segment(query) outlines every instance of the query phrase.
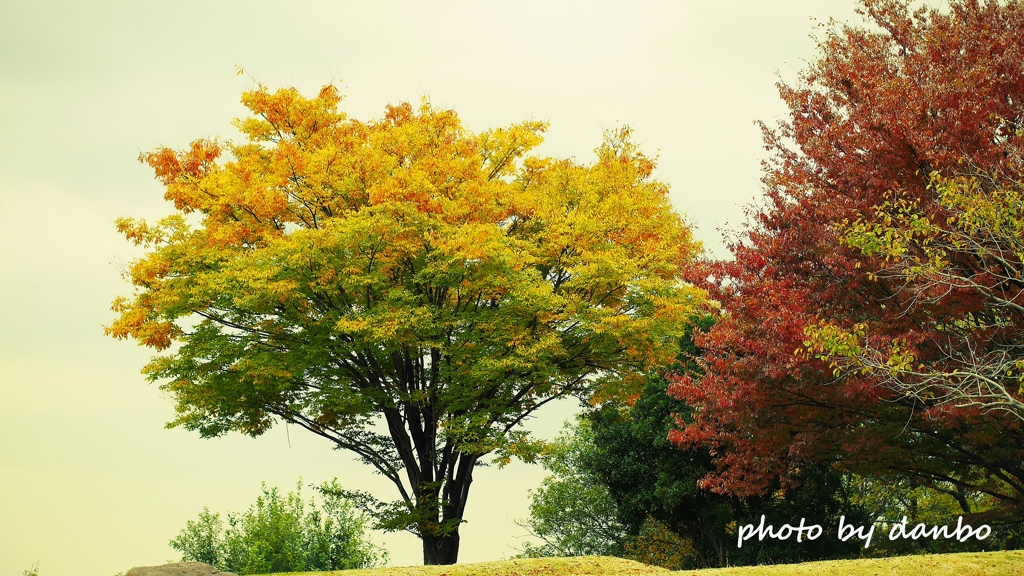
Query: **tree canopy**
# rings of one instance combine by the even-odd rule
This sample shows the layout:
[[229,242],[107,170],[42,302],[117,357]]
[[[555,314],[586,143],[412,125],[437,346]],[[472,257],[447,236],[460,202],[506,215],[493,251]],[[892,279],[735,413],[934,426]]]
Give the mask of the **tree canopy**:
[[[697,408],[694,421],[672,435],[681,444],[712,446],[716,452],[716,470],[702,480],[704,487],[737,494],[757,494],[809,463],[826,463],[867,474],[894,475],[956,496],[965,514],[979,514],[972,495],[982,494],[992,505],[989,512],[1019,517],[1024,498],[1024,428],[1012,413],[916,392],[923,376],[884,370],[845,369],[821,351],[842,335],[869,335],[877,351],[894,342],[902,343],[902,356],[932,376],[951,375],[957,355],[973,350],[984,356],[1018,349],[1020,339],[1012,307],[998,297],[1018,302],[1020,255],[987,251],[993,238],[970,222],[979,214],[960,202],[964,171],[988,175],[1009,170],[1019,147],[1024,98],[1024,3],[955,0],[948,9],[916,8],[901,0],[865,0],[862,7],[869,27],[832,24],[819,41],[819,52],[794,85],[778,86],[791,114],[776,129],[764,128],[766,145],[774,156],[766,165],[767,205],[752,210],[750,225],[731,246],[734,261],[711,263],[694,272],[728,313],[698,342],[706,349],[707,373],[702,377],[677,377],[671,392]],[[912,237],[911,218],[934,227],[921,231],[947,246],[968,236],[984,243],[984,255],[967,246],[947,251],[941,266],[913,269],[907,265],[928,254],[920,242],[912,242],[909,260],[892,251],[892,241]],[[996,216],[990,223],[1002,227],[1000,187],[988,187],[976,208]],[[1019,387],[1005,389],[1019,400]],[[1012,227],[1001,230],[1019,241]],[[1005,268],[995,256],[1008,257]]]
[[540,142],[546,124],[530,121],[475,134],[463,127],[454,111],[404,104],[389,106],[381,120],[358,121],[337,110],[341,94],[331,85],[307,99],[291,88],[272,91],[260,86],[241,97],[253,115],[236,121],[242,142],[197,141],[181,152],[163,148],[140,157],[153,168],[176,212],[155,224],[124,217],[116,225],[127,238],[149,250],[126,271],[136,294],[115,300],[116,318],[106,332],[161,351],[143,371],[176,401],[176,418],[170,423],[212,437],[235,431],[256,437],[281,420],[298,425],[351,452],[394,484],[400,498],[390,503],[355,494],[383,529],[412,531],[423,540],[425,564],[454,563],[473,470],[490,453],[502,464],[512,457],[533,458],[539,446],[520,425],[541,406],[563,396],[607,398],[636,396],[643,371],[671,358],[689,313],[703,300],[703,292],[682,281],[682,272],[700,249],[683,219],[670,208],[666,186],[651,178],[655,162],[636,149],[628,128],[608,133],[593,164],[525,155]]
[[[632,537],[626,545],[627,554],[647,551],[637,558],[673,569],[796,562],[846,557],[857,554],[860,544],[829,537],[804,542],[768,540],[747,542],[737,549],[736,538],[739,525],[757,524],[762,514],[779,523],[805,518],[808,524],[818,524],[830,531],[844,514],[848,522],[868,523],[863,508],[853,503],[839,473],[826,465],[807,463],[785,489],[777,479],[765,493],[740,497],[718,494],[699,485],[699,479],[713,470],[713,450],[708,446],[693,446],[683,449],[669,441],[669,435],[677,421],[692,421],[693,408],[665,393],[670,383],[663,373],[650,373],[640,399],[628,407],[609,402],[587,414],[594,448],[584,451],[583,466],[610,494],[621,522]],[[689,328],[682,340],[678,360],[667,367],[668,374],[700,374],[704,351],[696,346]],[[712,315],[695,318],[690,326],[694,331],[708,330],[716,320]],[[660,527],[661,537],[650,542],[654,526]]]

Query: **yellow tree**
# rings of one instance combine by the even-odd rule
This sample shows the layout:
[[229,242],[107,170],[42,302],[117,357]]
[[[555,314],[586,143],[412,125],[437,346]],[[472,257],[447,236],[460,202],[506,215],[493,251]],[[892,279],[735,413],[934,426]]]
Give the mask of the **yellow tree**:
[[389,105],[383,118],[364,123],[338,111],[340,95],[333,85],[306,99],[294,89],[271,91],[261,85],[242,96],[253,116],[235,122],[246,139],[239,144],[196,141],[185,151],[162,149],[142,156],[162,183],[177,212],[155,224],[133,219],[118,220],[118,229],[148,252],[128,268],[135,295],[115,300],[116,319],[106,332],[162,351],[143,370],[176,400],[176,419],[170,422],[212,438],[235,430],[255,437],[280,421],[296,424],[355,454],[394,484],[400,497],[392,503],[353,493],[383,529],[412,531],[422,539],[425,564],[454,564],[473,471],[489,455],[500,464],[514,457],[530,460],[540,447],[520,425],[541,406],[559,397],[629,397],[642,371],[672,358],[686,318],[704,295],[681,281],[681,271],[700,249],[686,225],[670,207],[666,186],[650,178],[654,163],[637,150],[626,129],[607,135],[592,165],[524,155],[540,142],[545,123],[527,122],[475,134],[462,127],[454,111]]

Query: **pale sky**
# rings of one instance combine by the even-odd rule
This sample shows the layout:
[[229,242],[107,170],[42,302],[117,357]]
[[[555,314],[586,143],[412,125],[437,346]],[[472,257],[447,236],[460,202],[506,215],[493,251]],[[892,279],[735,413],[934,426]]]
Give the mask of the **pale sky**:
[[[102,336],[102,326],[111,322],[110,301],[131,292],[118,268],[140,254],[113,230],[117,216],[157,218],[170,212],[150,169],[136,160],[140,152],[163,146],[180,148],[199,137],[232,137],[231,119],[244,113],[238,97],[256,79],[272,87],[293,85],[312,96],[322,84],[340,80],[346,113],[362,120],[380,117],[386,104],[428,96],[435,106],[452,107],[475,132],[532,118],[552,123],[541,154],[590,160],[604,129],[629,122],[646,153],[661,155],[657,177],[670,184],[675,207],[697,226],[697,234],[716,255],[724,255],[719,228],[736,228],[743,220],[743,207],[761,197],[759,161],[765,156],[755,119],[771,123],[785,111],[775,89],[776,73],[789,80],[814,53],[813,22],[854,19],[855,0],[566,2],[273,2],[269,1],[63,2],[0,0],[0,576],[18,576],[38,560],[41,576],[102,576],[181,558],[167,543],[206,506],[217,512],[244,510],[257,498],[261,481],[287,489],[336,477],[345,485],[392,498],[389,483],[308,432],[280,427],[257,440],[237,435],[210,440],[162,425],[173,417],[172,402],[138,373],[150,351]],[[513,520],[528,517],[528,495],[545,474],[538,466],[515,464],[503,470],[483,469],[476,473],[462,532],[461,563],[514,556],[525,532]],[[422,563],[419,541],[410,535],[373,535],[391,552],[392,566]],[[576,408],[568,403],[543,411],[531,426],[551,438]]]

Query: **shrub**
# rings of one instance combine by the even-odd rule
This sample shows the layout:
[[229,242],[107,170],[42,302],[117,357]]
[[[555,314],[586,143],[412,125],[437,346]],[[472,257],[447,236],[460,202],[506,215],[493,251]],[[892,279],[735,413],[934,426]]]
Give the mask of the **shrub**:
[[245,513],[228,513],[226,529],[220,514],[215,514],[204,508],[197,521],[188,521],[178,536],[170,541],[170,546],[182,553],[182,561],[203,562],[240,575],[280,572],[330,570],[373,567],[386,562],[387,554],[366,540],[364,516],[356,511],[352,503],[338,495],[341,489],[334,480],[315,489],[321,493],[323,502],[320,508],[312,497],[307,504],[301,497],[301,481],[296,491],[283,496],[274,488],[262,487],[262,494]]

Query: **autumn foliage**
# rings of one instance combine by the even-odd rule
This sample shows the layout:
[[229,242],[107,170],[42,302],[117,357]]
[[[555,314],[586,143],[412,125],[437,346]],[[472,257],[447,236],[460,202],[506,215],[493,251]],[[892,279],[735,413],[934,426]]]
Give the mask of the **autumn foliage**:
[[[696,407],[695,421],[672,434],[681,445],[710,445],[716,455],[716,471],[702,480],[707,488],[744,495],[762,492],[777,479],[785,484],[808,462],[831,463],[865,473],[894,474],[958,497],[967,513],[976,513],[963,494],[980,492],[999,510],[1014,512],[1024,503],[1024,434],[1021,421],[1005,414],[904,393],[877,371],[846,370],[815,354],[805,329],[826,324],[850,334],[865,325],[876,339],[904,342],[916,362],[932,362],[945,352],[934,343],[965,317],[998,323],[976,292],[957,286],[941,297],[915,300],[904,278],[879,273],[888,267],[886,255],[849,242],[853,223],[897,214],[900,199],[938,216],[933,173],[953,177],[966,168],[991,174],[1005,169],[1018,148],[1024,111],[1024,4],[954,0],[949,10],[916,9],[898,0],[866,0],[862,8],[868,26],[830,26],[819,41],[819,53],[794,85],[780,84],[780,93],[791,113],[777,128],[764,128],[765,145],[774,155],[765,165],[766,206],[752,210],[749,226],[730,247],[735,260],[705,264],[696,274],[728,312],[699,342],[707,351],[707,374],[702,378],[678,378],[670,392]],[[964,258],[956,264],[967,276],[983,273],[976,262]],[[959,344],[991,346],[991,335]],[[1015,327],[999,337],[1019,340],[1022,335]]]
[[667,187],[650,177],[655,164],[632,144],[628,128],[609,133],[592,164],[526,155],[540,143],[545,123],[530,121],[476,134],[463,127],[454,111],[404,104],[389,106],[381,120],[357,121],[338,110],[341,94],[331,85],[307,99],[293,89],[270,90],[260,86],[242,96],[253,116],[235,122],[244,137],[240,143],[196,142],[183,151],[163,149],[141,156],[164,186],[176,213],[155,224],[129,218],[117,220],[117,228],[149,251],[127,271],[136,293],[113,303],[118,316],[106,331],[161,351],[144,370],[177,404],[173,423],[209,437],[235,431],[256,436],[281,420],[300,426],[351,452],[394,484],[399,499],[387,503],[361,493],[348,493],[386,530],[408,530],[422,538],[425,564],[453,564],[474,469],[490,454],[500,465],[515,457],[532,460],[540,447],[519,424],[539,407],[559,397],[628,398],[637,394],[641,372],[671,358],[687,317],[703,299],[703,292],[681,282],[682,271],[699,249],[684,221],[668,205]]

